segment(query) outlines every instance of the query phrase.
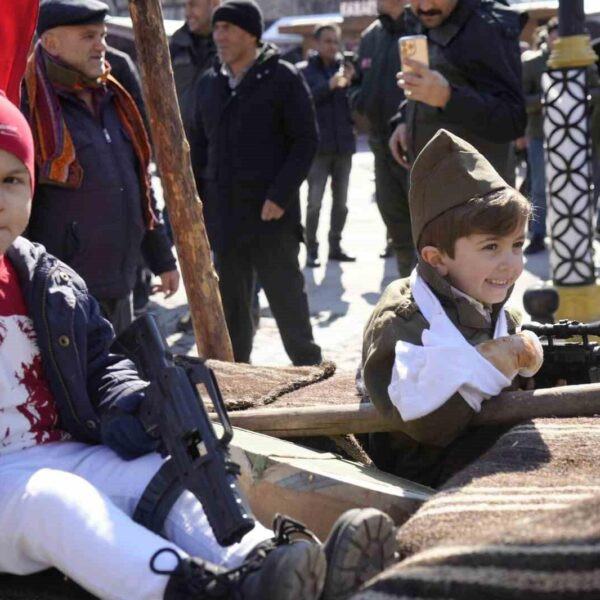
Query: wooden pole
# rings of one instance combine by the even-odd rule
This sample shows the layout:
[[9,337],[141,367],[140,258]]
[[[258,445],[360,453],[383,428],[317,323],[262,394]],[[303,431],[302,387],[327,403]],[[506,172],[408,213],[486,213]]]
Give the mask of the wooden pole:
[[155,147],[155,152],[175,240],[183,280],[188,300],[199,355],[205,358],[213,358],[233,362],[233,353],[223,311],[216,273],[211,260],[209,244],[204,224],[201,201],[198,196],[191,167],[190,148],[184,133],[176,96],[166,34],[164,29],[162,10],[159,0],[129,0],[129,5],[142,79],[143,89]]
[[[352,433],[360,434],[365,433],[397,431],[404,427],[397,412],[382,416],[371,403],[357,404],[255,409],[229,412],[232,425],[277,437],[295,437],[319,435],[331,436]],[[600,414],[600,383],[526,391],[506,392],[483,403],[481,412],[474,417],[472,424],[477,426],[502,425],[513,425],[533,418],[550,417],[580,417]]]

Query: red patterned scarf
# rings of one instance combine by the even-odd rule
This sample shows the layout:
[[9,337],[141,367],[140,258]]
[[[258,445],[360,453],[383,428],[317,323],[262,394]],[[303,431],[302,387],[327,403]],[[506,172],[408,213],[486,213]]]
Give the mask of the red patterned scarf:
[[39,170],[39,179],[41,183],[45,182],[77,189],[81,184],[84,175],[82,167],[77,160],[75,147],[70,133],[63,118],[57,90],[70,92],[89,91],[96,97],[106,88],[114,93],[116,111],[121,124],[129,135],[139,164],[139,177],[142,195],[142,206],[147,227],[153,229],[157,221],[152,209],[150,178],[148,170],[151,152],[147,134],[142,118],[136,105],[132,98],[119,82],[107,72],[97,80],[90,80],[49,55],[38,42],[34,52],[28,61],[25,80],[29,104],[29,119],[34,138],[36,165]]

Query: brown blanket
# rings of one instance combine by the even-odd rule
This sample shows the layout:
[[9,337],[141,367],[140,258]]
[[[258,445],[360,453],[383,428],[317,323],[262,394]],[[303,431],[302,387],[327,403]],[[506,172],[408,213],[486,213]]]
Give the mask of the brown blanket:
[[[301,367],[276,367],[258,366],[239,363],[232,363],[214,360],[209,360],[207,364],[213,369],[228,410],[239,410],[258,407],[273,403],[284,395],[289,394],[295,391],[332,377],[336,368],[334,363],[325,360],[321,365]],[[192,364],[198,360],[192,357],[178,356],[176,361],[181,364]]]
[[402,560],[355,598],[361,600],[415,598],[497,599],[600,598],[600,418],[541,419],[513,427],[482,457],[450,479],[433,498],[421,507],[398,532]]

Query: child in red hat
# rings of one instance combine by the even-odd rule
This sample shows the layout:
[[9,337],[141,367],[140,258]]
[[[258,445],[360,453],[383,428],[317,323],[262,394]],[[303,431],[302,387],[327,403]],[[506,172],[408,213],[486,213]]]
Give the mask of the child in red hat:
[[141,380],[129,361],[108,351],[114,337],[110,324],[101,317],[97,302],[90,296],[82,279],[69,267],[20,235],[28,223],[34,184],[34,152],[31,132],[25,118],[4,94],[0,95],[0,572],[25,575],[54,566],[98,597],[117,600],[199,600],[204,598],[338,600],[348,597],[362,582],[385,567],[394,555],[393,523],[388,516],[374,509],[348,511],[339,518],[324,546],[311,539],[290,540],[290,533],[307,533],[303,526],[283,517],[275,533],[258,523],[240,542],[224,549],[216,542],[200,502],[189,491],[183,491],[167,514],[160,536],[131,519],[145,489],[164,461],[156,451],[157,441],[147,434],[136,414],[148,383]]

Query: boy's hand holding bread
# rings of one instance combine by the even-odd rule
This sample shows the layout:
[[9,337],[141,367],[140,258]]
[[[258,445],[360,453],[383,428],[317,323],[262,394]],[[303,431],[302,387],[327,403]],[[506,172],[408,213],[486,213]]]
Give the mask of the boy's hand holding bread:
[[543,349],[538,337],[532,332],[527,330],[516,334],[498,338],[475,345],[476,350],[506,376],[511,379],[518,375],[525,377],[532,377],[541,367],[543,360]]

